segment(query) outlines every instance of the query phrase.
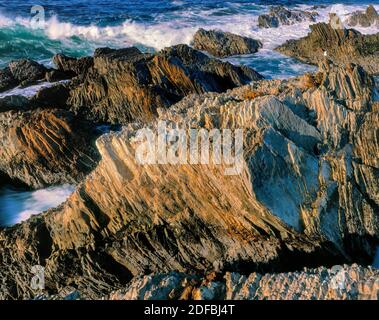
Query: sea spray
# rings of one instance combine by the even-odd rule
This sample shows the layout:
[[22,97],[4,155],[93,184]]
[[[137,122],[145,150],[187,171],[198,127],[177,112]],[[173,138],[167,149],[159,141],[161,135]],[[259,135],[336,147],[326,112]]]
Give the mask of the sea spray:
[[0,188],[0,227],[15,225],[14,224],[27,220],[32,215],[38,214],[49,209],[57,206],[65,201],[76,188],[72,185],[64,185],[60,186],[55,186],[33,191],[29,191],[7,186]]

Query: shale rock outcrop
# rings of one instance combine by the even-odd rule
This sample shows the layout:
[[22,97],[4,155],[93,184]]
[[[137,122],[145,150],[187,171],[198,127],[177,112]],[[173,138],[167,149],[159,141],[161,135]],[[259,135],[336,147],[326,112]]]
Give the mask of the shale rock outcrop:
[[360,26],[364,27],[377,26],[379,29],[379,15],[376,9],[371,5],[368,7],[365,12],[361,11],[357,11],[353,13],[352,13],[347,22],[347,24],[351,27]]
[[[158,118],[148,124],[130,123],[120,131],[104,135],[96,141],[102,158],[95,170],[89,174],[66,203],[16,226],[0,231],[0,273],[4,289],[0,293],[2,298],[31,297],[37,295],[30,288],[31,267],[38,264],[44,266],[47,293],[56,293],[73,287],[88,297],[97,298],[122,287],[135,276],[153,273],[179,272],[232,271],[243,273],[298,270],[305,266],[330,265],[342,262],[371,263],[379,239],[378,152],[378,92],[372,77],[362,68],[352,64],[340,67],[325,60],[317,73],[289,80],[264,80],[220,94],[212,93],[188,96],[170,108],[158,109]],[[184,135],[188,137],[188,129],[232,129],[232,141],[237,138],[237,129],[243,129],[243,156],[234,175],[225,175],[233,164],[210,151],[210,163],[174,164],[154,163],[154,152],[148,164],[140,164],[135,153],[144,145],[140,134],[144,132],[156,132],[162,120],[168,128],[184,129]],[[102,63],[124,64],[104,56]],[[234,144],[232,149],[240,156],[238,144]],[[186,46],[170,50],[189,50]],[[173,149],[171,156],[181,154]]]
[[89,69],[93,66],[93,57],[74,58],[61,54],[56,54],[53,58],[53,62],[60,73],[61,77],[68,78],[76,76],[80,76],[84,77]]
[[134,278],[125,288],[111,293],[106,299],[115,300],[224,300],[379,300],[379,270],[361,267],[357,265],[345,266],[335,266],[329,269],[322,267],[315,269],[308,269],[296,272],[273,274],[264,274],[254,273],[247,275],[227,272],[223,276],[212,273],[202,277],[180,273],[158,274],[148,275]]
[[277,28],[281,25],[291,25],[297,23],[308,21],[315,22],[318,15],[318,12],[311,12],[299,10],[290,10],[284,7],[279,5],[280,6],[271,6],[268,14],[263,14],[258,17],[258,26],[261,28]]
[[29,111],[9,111],[0,113],[0,172],[7,175],[10,180],[35,188],[43,187],[48,185],[79,182],[90,171],[96,166],[99,156],[94,144],[95,137],[99,135],[94,126],[87,122],[76,118],[71,112],[57,109],[45,110],[38,109]]
[[310,26],[311,31],[306,37],[296,40],[290,40],[277,48],[276,50],[284,54],[298,59],[307,63],[317,64],[327,57],[336,63],[343,63],[341,64],[353,63],[361,65],[367,72],[374,74],[379,74],[379,33],[370,35],[364,35],[353,29],[343,29],[333,28],[331,24],[321,23]]
[[64,70],[71,70],[77,73],[85,69],[84,74],[80,72],[80,83],[72,89],[67,103],[71,110],[91,120],[101,122],[126,124],[133,120],[149,121],[157,115],[157,108],[166,108],[190,94],[209,92],[222,92],[235,87],[246,84],[254,80],[262,79],[261,75],[247,67],[240,67],[208,57],[204,54],[185,45],[179,45],[162,50],[156,54],[143,54],[136,48],[130,48],[114,50],[108,48],[98,49],[95,53],[93,59],[93,66],[87,68],[88,64],[81,61],[68,60],[61,57],[56,57],[57,65]]
[[262,47],[262,43],[260,41],[250,38],[237,35],[232,33],[215,30],[209,30],[199,29],[194,36],[193,43],[193,47],[198,50],[202,50],[207,52],[214,56],[223,58],[228,56],[249,54],[256,53],[258,49]]
[[39,80],[44,80],[47,69],[42,65],[34,61],[27,59],[19,59],[11,62],[7,68],[0,70],[0,92],[2,92],[17,86],[19,85],[24,86],[30,85],[32,83]]

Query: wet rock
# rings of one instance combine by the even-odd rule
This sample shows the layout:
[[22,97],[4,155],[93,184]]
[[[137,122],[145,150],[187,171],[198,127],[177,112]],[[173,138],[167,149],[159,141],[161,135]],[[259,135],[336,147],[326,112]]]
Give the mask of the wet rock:
[[17,86],[18,82],[14,77],[9,67],[6,68],[1,70],[0,71],[0,92],[2,92]]
[[347,22],[348,26],[353,27],[358,26],[367,27],[374,26],[378,26],[379,28],[379,15],[375,8],[371,5],[369,5],[365,12],[361,11],[357,11],[353,13],[352,13]]
[[77,75],[73,72],[69,72],[71,71],[66,72],[61,70],[55,70],[55,69],[47,72],[45,77],[47,82],[56,82],[58,81],[70,79]]
[[307,63],[317,64],[323,61],[326,57],[336,63],[345,64],[354,63],[362,66],[368,72],[374,74],[379,74],[379,57],[377,53],[379,50],[379,34],[364,35],[353,29],[341,29],[333,28],[331,24],[321,23],[310,26],[311,31],[306,37],[296,40],[290,40],[276,49],[282,53],[299,59]]
[[61,54],[56,54],[53,58],[53,62],[59,71],[63,72],[66,76],[67,78],[71,78],[75,75],[80,76],[78,75],[84,76],[87,72],[89,68],[93,66],[93,60],[91,57],[75,58],[69,57],[65,55]]
[[26,110],[30,108],[30,103],[28,99],[26,97],[18,95],[13,95],[9,96],[6,96],[2,98],[0,98],[0,113],[12,110]]
[[46,74],[47,70],[44,66],[34,61],[27,59],[19,59],[11,62],[7,68],[0,70],[0,92],[2,92],[13,88],[19,85],[23,86],[27,86],[32,84],[39,80],[44,79]]
[[157,108],[166,108],[190,94],[207,92],[209,91],[220,92],[263,78],[258,73],[247,67],[240,67],[234,66],[229,63],[210,58],[204,54],[185,45],[179,45],[162,50],[156,54],[144,54],[135,48],[128,48],[119,50],[105,49],[98,50],[93,58],[94,64],[78,86],[71,90],[68,105],[73,111],[93,121],[125,124],[133,120],[149,121],[157,116]]
[[23,86],[29,85],[34,82],[40,80],[44,79],[46,74],[47,70],[44,66],[34,61],[27,59],[22,59],[13,61],[9,64],[9,68],[13,76],[20,85]]
[[208,31],[203,29],[199,29],[194,36],[193,43],[194,48],[198,50],[202,50],[207,52],[214,56],[219,57],[226,57],[236,55],[252,54],[258,51],[258,49],[262,47],[262,42],[247,37],[243,37],[232,33],[213,30]]
[[142,53],[138,48],[134,47],[125,48],[119,49],[114,49],[107,47],[103,47],[105,48],[97,48],[94,52],[94,58],[101,57],[109,60],[110,61],[117,59],[118,61],[123,60],[127,61],[134,57],[139,57]]
[[268,14],[263,14],[258,17],[258,26],[261,28],[276,28],[282,25],[290,25],[306,21],[314,22],[319,13],[315,12],[311,12],[298,10],[290,10],[282,6],[271,6]]
[[49,87],[46,87],[39,90],[30,100],[30,104],[36,107],[56,108],[60,108],[64,109],[67,108],[67,101],[69,97],[70,91],[69,84],[61,83]]
[[[33,297],[35,293],[30,288],[30,267],[41,263],[46,269],[45,277],[48,291],[56,293],[73,286],[85,297],[98,298],[114,290],[124,288],[133,277],[155,273],[163,274],[174,271],[202,274],[206,271],[258,272],[246,294],[236,290],[232,295],[246,297],[263,283],[271,279],[280,287],[287,277],[270,274],[326,264],[357,261],[364,265],[372,262],[379,236],[377,150],[379,150],[377,134],[377,93],[372,77],[357,65],[338,66],[326,61],[315,75],[287,80],[262,80],[222,93],[209,93],[187,96],[171,107],[158,109],[158,118],[147,124],[140,122],[127,124],[121,131],[102,135],[96,144],[102,159],[98,165],[85,179],[65,204],[33,218],[19,226],[0,231],[0,274],[9,293],[2,293],[4,297]],[[168,128],[231,129],[235,138],[235,129],[243,129],[243,153],[240,170],[231,175],[225,174],[232,166],[224,159],[217,163],[217,155],[210,153],[209,164],[174,164],[152,163],[143,166],[136,159],[136,152],[142,143],[139,129],[149,129],[155,134],[160,120],[165,121]],[[202,298],[215,298],[228,294],[228,284],[214,278],[180,280],[169,278],[176,288],[178,283],[186,290],[171,291],[164,287],[164,275],[154,286],[162,296]],[[301,289],[294,284],[307,277],[288,277],[294,285],[294,296]],[[124,63],[110,59],[99,61],[100,65]],[[271,294],[257,291],[260,298]],[[151,280],[141,279],[142,286]],[[273,291],[272,295],[280,297],[278,291]],[[267,282],[262,288],[271,288]],[[190,133],[184,130],[187,140]]]
[[98,160],[98,154],[92,142],[96,136],[95,128],[87,122],[76,119],[71,112],[60,110],[31,110],[33,111],[16,112],[12,111],[0,113],[0,170],[12,179],[19,181],[33,188],[39,188],[54,184],[75,183],[81,180],[96,164]]

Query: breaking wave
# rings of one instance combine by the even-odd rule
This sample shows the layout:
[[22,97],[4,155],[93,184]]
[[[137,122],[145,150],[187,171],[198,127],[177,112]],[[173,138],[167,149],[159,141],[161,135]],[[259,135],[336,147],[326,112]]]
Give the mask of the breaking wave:
[[56,186],[34,191],[27,191],[8,186],[0,188],[0,227],[10,226],[26,220],[31,216],[42,212],[59,205],[65,201],[74,191],[75,187],[71,185],[65,185],[61,186]]

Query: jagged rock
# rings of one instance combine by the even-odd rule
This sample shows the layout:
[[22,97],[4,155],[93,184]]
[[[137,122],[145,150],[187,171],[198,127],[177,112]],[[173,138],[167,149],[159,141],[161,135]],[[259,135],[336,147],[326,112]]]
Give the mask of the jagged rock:
[[1,70],[0,71],[0,92],[2,92],[13,88],[19,85],[26,86],[31,84],[39,80],[44,79],[46,74],[47,70],[44,66],[34,61],[27,59],[19,59],[21,60],[16,60],[9,63],[9,66]]
[[67,106],[67,101],[69,97],[70,93],[70,89],[69,85],[63,83],[59,83],[50,87],[46,87],[41,89],[30,99],[30,103],[32,106],[39,107],[56,108],[60,108],[65,109]]
[[118,50],[107,49],[95,52],[94,65],[87,73],[82,84],[71,90],[68,104],[75,113],[79,113],[92,120],[103,122],[125,124],[133,120],[148,121],[155,117],[157,108],[167,107],[180,100],[185,96],[194,93],[201,93],[210,91],[221,92],[263,77],[249,67],[237,67],[229,63],[210,58],[204,54],[185,45],[179,45],[162,50],[156,54],[142,54],[137,48],[130,48]]
[[101,48],[97,48],[94,52],[94,57],[101,57],[107,59],[109,62],[115,59],[128,61],[130,58],[139,56],[139,55],[143,53],[138,49],[139,48],[133,47],[118,49],[113,49],[108,47],[105,47]]
[[347,22],[347,24],[351,27],[359,26],[366,27],[375,26],[375,25],[379,26],[379,15],[375,8],[372,5],[368,6],[368,7],[365,12],[359,11],[352,13]]
[[30,103],[28,99],[26,97],[18,95],[13,95],[9,96],[6,96],[2,98],[0,98],[0,113],[12,110],[26,110],[30,108]]
[[36,81],[44,79],[46,74],[47,70],[44,66],[34,61],[27,59],[21,59],[19,60],[13,61],[9,63],[9,68],[13,76],[19,84],[23,85],[27,85]]
[[71,72],[67,72],[60,70],[56,70],[54,69],[47,72],[45,77],[47,82],[55,82],[63,80],[67,80],[70,79],[76,75],[75,73]]
[[10,67],[8,67],[1,70],[0,71],[0,92],[2,92],[17,86],[18,82],[17,81],[13,76],[9,68]]
[[113,292],[104,299],[111,300],[175,300],[179,299],[192,300],[379,300],[379,270],[354,265],[350,266],[343,266],[335,266],[329,269],[323,267],[295,272],[275,274],[265,274],[253,273],[248,276],[229,272],[225,273],[224,279],[217,281],[210,281],[205,278],[181,273],[157,274],[143,276],[134,278],[125,288]]
[[198,50],[202,50],[207,52],[217,57],[226,57],[236,55],[251,54],[257,52],[262,46],[262,42],[247,37],[243,37],[232,33],[213,30],[208,31],[203,29],[199,29],[194,36],[193,43],[193,47]]
[[34,188],[38,188],[48,185],[62,183],[75,183],[82,179],[96,164],[99,155],[91,142],[96,137],[95,128],[87,122],[75,119],[72,113],[61,110],[32,110],[34,111],[16,112],[12,111],[0,113],[0,170],[10,178]]
[[343,64],[354,63],[360,65],[368,72],[374,74],[379,74],[379,33],[370,35],[364,35],[353,29],[340,29],[334,28],[329,24],[321,23],[310,26],[311,31],[306,37],[296,40],[290,40],[276,49],[278,51],[282,53],[299,59],[307,63],[317,64],[325,59],[325,51],[328,58],[334,62]]
[[[158,118],[149,124],[131,123],[119,131],[101,136],[96,143],[102,158],[96,169],[89,174],[66,203],[14,227],[0,231],[0,275],[8,291],[1,291],[4,298],[34,296],[29,286],[31,265],[42,264],[45,268],[46,290],[53,294],[73,286],[85,297],[98,298],[125,285],[133,276],[174,271],[202,274],[206,270],[249,272],[292,271],[304,266],[330,265],[343,262],[371,263],[379,239],[378,173],[376,149],[378,150],[378,110],[373,107],[378,101],[378,93],[372,78],[361,68],[355,65],[337,66],[325,61],[317,74],[288,80],[259,81],[221,94],[215,93],[188,96],[170,108],[159,109]],[[230,164],[223,160],[218,165],[213,155],[209,164],[139,164],[136,159],[136,151],[141,145],[139,128],[156,132],[160,120],[164,120],[169,128],[218,129],[244,129],[242,170],[233,175],[224,175]],[[205,284],[194,293],[196,298],[217,297],[223,294],[225,287]],[[184,296],[191,296],[192,291],[187,290]]]
[[77,76],[81,75],[85,76],[89,68],[93,66],[93,57],[74,58],[61,54],[56,54],[53,58],[53,62],[59,71],[63,72],[67,78],[71,78],[76,75]]
[[290,10],[284,7],[279,5],[280,6],[271,6],[268,14],[263,14],[258,17],[258,26],[261,28],[276,28],[282,25],[290,25],[306,21],[315,22],[318,15],[318,12],[312,12],[297,10]]

